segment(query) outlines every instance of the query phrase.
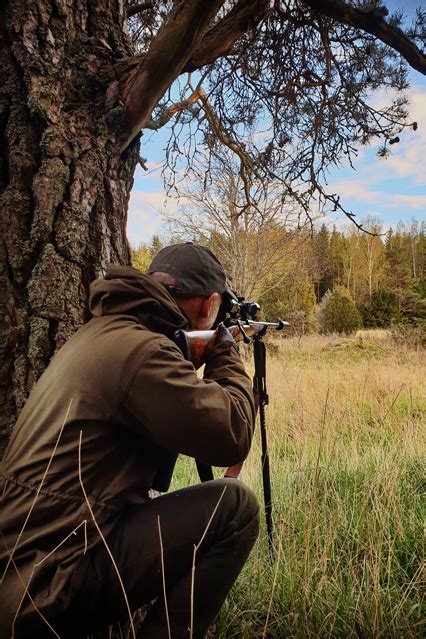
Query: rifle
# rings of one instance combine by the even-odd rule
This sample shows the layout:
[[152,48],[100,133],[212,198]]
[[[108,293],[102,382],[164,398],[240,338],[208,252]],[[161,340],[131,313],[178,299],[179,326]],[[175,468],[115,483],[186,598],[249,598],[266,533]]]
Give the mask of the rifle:
[[[268,538],[269,556],[273,560],[273,538],[272,505],[269,458],[267,445],[265,407],[269,401],[266,386],[266,350],[263,338],[269,328],[282,331],[289,323],[279,319],[275,322],[266,322],[256,321],[255,316],[260,307],[256,302],[248,302],[228,290],[219,317],[231,333],[236,341],[252,342],[254,347],[254,364],[253,389],[256,401],[256,409],[259,413],[262,451],[262,468],[265,514]],[[214,345],[217,338],[217,330],[191,331],[178,330],[175,334],[175,341],[182,351],[185,357],[193,363],[196,369],[200,368],[209,352]],[[201,481],[213,480],[212,467],[196,460],[197,468]],[[242,463],[226,469],[225,477],[237,478],[242,467]]]
[[[186,358],[191,361],[198,370],[203,364],[209,352],[214,346],[217,336],[217,330],[212,329],[210,330],[202,330],[186,331],[180,330],[175,332],[174,339],[175,343],[180,347]],[[243,341],[248,344],[257,338],[261,339],[269,326],[277,330],[282,330],[289,323],[282,320],[275,322],[262,322],[248,320],[244,323],[240,322],[226,326],[236,341]]]

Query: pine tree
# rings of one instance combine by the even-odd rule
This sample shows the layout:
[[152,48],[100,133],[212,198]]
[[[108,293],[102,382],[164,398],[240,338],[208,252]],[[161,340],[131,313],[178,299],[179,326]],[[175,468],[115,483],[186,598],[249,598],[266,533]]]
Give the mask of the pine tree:
[[322,224],[320,229],[313,234],[312,241],[313,259],[314,263],[313,274],[316,297],[318,302],[326,292],[332,285],[330,278],[329,256],[330,240],[330,234],[325,224]]
[[153,235],[152,239],[150,243],[141,243],[136,250],[131,247],[131,262],[133,267],[145,272],[147,271],[154,256],[164,247],[158,235]]
[[153,236],[151,243],[149,251],[150,249],[151,258],[152,258],[163,248],[163,244],[160,239],[158,235],[153,235]]
[[371,300],[369,304],[361,308],[361,311],[363,319],[363,326],[371,328],[386,328],[390,327],[392,323],[401,320],[401,315],[398,306],[398,301],[396,295],[390,291],[383,290],[379,290],[373,293]]
[[347,240],[343,233],[337,231],[334,226],[330,236],[329,251],[329,269],[331,286],[340,285],[344,285],[344,257],[346,250],[346,246]]

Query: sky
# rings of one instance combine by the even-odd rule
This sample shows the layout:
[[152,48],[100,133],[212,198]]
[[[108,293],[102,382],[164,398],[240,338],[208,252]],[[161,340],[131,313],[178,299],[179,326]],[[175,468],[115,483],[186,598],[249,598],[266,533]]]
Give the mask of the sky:
[[[378,218],[386,228],[394,226],[400,221],[408,222],[413,218],[426,222],[426,78],[418,72],[410,71],[409,108],[410,120],[418,123],[417,131],[407,130],[400,136],[400,143],[391,146],[392,154],[388,159],[377,159],[378,143],[369,148],[362,147],[354,164],[356,170],[344,166],[330,171],[327,192],[339,193],[345,208],[356,214],[356,219],[360,221],[368,217]],[[161,214],[162,210],[173,211],[176,207],[176,199],[166,197],[161,177],[161,162],[164,158],[167,134],[165,129],[155,132],[145,131],[142,139],[141,156],[146,159],[147,172],[137,165],[134,184],[130,199],[127,230],[130,243],[135,247],[142,243],[150,242],[154,234],[166,236],[167,230]],[[407,14],[414,11],[419,4],[418,0],[387,0],[386,5],[391,11],[402,5]],[[326,222],[347,226],[349,222],[341,213],[336,219],[327,218]],[[387,97],[383,94],[373,96],[374,102],[381,103]]]

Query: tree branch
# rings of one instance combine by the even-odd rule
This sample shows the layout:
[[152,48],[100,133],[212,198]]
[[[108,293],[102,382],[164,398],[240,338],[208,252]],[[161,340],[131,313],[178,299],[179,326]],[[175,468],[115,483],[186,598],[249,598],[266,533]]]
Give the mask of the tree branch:
[[175,114],[190,107],[205,94],[200,87],[197,87],[188,98],[167,108],[154,120],[149,120],[144,127],[151,130],[157,130],[166,125]]
[[336,20],[346,25],[361,29],[366,32],[376,37],[399,53],[408,62],[411,67],[426,75],[426,58],[413,42],[397,27],[388,23],[384,18],[387,13],[387,9],[378,7],[369,10],[352,6],[342,0],[303,0],[303,3],[320,14]]
[[126,18],[130,18],[146,10],[153,8],[154,4],[153,2],[143,2],[145,3],[140,3],[128,6],[126,9]]
[[257,208],[250,195],[250,186],[247,174],[247,170],[253,170],[254,166],[254,160],[244,151],[242,147],[225,133],[203,89],[200,86],[200,98],[203,110],[215,134],[222,144],[228,148],[240,158],[240,167],[239,174],[243,182],[246,201],[239,216],[250,206]]
[[125,109],[125,119],[120,142],[121,151],[123,151],[144,126],[148,120],[154,108],[171,84],[179,75],[199,44],[211,20],[216,14],[224,0],[211,0],[207,2],[199,2],[199,0],[181,0],[175,3],[166,21],[152,42],[148,52],[141,62],[126,75],[119,88],[119,98]]
[[217,24],[205,34],[200,44],[184,67],[184,71],[191,72],[215,61],[216,59],[229,53],[237,40],[242,36],[251,28],[256,26],[267,14],[269,4],[268,0],[240,0],[236,6]]

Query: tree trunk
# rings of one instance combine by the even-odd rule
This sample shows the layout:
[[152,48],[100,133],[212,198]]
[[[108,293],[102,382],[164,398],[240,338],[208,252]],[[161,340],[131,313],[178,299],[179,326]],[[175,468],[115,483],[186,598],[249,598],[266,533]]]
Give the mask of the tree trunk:
[[0,8],[0,186],[1,208],[0,265],[0,453],[35,380],[40,376],[54,353],[85,319],[87,285],[111,263],[129,263],[130,257],[126,235],[127,207],[135,167],[139,158],[138,142],[120,156],[116,140],[121,115],[120,108],[106,109],[105,95],[114,78],[114,64],[131,53],[122,29],[121,0],[36,0],[8,0]]

